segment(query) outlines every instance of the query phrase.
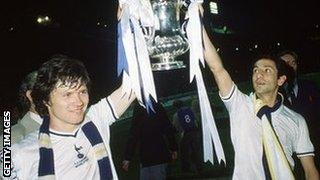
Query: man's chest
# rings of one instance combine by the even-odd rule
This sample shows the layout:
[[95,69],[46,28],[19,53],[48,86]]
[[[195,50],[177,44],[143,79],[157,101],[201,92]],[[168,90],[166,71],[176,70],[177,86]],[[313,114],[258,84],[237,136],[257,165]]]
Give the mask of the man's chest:
[[54,152],[55,171],[57,176],[67,176],[72,175],[79,174],[80,171],[83,176],[90,174],[94,174],[98,170],[97,165],[97,161],[94,155],[94,150],[89,141],[84,137],[80,136],[76,138],[74,137],[56,138],[52,138],[52,144]]
[[[291,147],[292,144],[295,140],[296,135],[297,131],[297,125],[289,122],[291,121],[287,119],[280,116],[272,116],[272,120],[270,121],[269,122],[277,137],[280,142],[283,146]],[[251,116],[251,121],[245,121],[240,127],[239,125],[240,130],[236,133],[238,137],[242,137],[244,141],[248,141],[249,139],[254,142],[255,146],[258,146],[262,145],[263,128],[264,128],[262,124],[262,120],[257,117],[253,116]]]

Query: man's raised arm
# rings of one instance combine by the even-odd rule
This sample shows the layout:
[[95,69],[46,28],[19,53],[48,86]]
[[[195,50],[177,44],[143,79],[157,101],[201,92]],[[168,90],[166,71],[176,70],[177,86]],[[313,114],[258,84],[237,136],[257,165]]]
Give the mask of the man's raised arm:
[[227,96],[230,92],[233,85],[233,82],[229,74],[223,66],[222,62],[216,50],[216,49],[211,42],[205,29],[203,27],[204,52],[204,56],[207,63],[214,76],[215,80],[217,84],[221,95],[223,96]]
[[123,94],[122,86],[121,86],[113,92],[110,96],[109,98],[110,98],[113,104],[113,107],[117,116],[120,117],[126,110],[136,97],[134,92],[132,91],[129,93],[127,93]]

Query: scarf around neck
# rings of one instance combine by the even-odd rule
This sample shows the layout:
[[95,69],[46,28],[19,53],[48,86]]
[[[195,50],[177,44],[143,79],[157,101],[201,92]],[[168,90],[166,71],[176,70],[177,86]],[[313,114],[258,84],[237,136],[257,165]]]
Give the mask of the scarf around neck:
[[[52,180],[56,179],[55,175],[54,160],[54,153],[52,148],[52,144],[50,139],[49,124],[49,118],[45,117],[43,122],[39,130],[39,136],[38,140],[39,146],[39,153],[40,157],[38,171],[38,175],[39,179],[44,180]],[[94,150],[97,161],[99,168],[100,175],[100,179],[107,180],[111,180],[113,179],[111,167],[107,151],[100,133],[97,128],[92,121],[85,123],[81,128]]]
[[262,135],[263,155],[262,159],[266,177],[266,179],[286,179],[290,180],[294,178],[291,168],[285,154],[282,146],[272,124],[272,116],[271,114],[280,108],[282,104],[283,98],[282,94],[278,94],[277,101],[273,107],[268,106],[261,100],[257,98],[256,94],[254,94],[254,104],[255,112],[258,118],[261,119],[262,125]]

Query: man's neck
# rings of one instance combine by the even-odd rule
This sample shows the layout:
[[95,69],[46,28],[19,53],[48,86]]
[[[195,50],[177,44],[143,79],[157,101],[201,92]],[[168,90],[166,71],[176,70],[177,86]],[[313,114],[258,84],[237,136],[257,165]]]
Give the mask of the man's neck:
[[263,104],[265,104],[270,107],[272,107],[276,104],[277,92],[273,93],[263,94],[257,94],[257,97],[265,103]]
[[80,125],[71,125],[73,124],[64,125],[66,124],[62,125],[58,123],[52,123],[52,122],[51,120],[49,125],[50,129],[51,129],[55,131],[67,133],[71,133],[75,131],[79,126]]

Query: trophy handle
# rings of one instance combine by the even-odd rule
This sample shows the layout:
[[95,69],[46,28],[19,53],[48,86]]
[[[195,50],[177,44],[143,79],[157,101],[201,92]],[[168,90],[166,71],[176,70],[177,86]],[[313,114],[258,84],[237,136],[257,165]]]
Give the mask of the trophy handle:
[[142,30],[143,33],[146,40],[147,44],[151,44],[152,43],[155,36],[155,27],[153,26],[141,26]]
[[[184,21],[181,26],[181,28],[180,32],[181,36],[187,43],[189,46],[189,40],[187,38],[186,29],[187,21]],[[185,52],[189,49],[185,49],[187,50],[183,52]]]

